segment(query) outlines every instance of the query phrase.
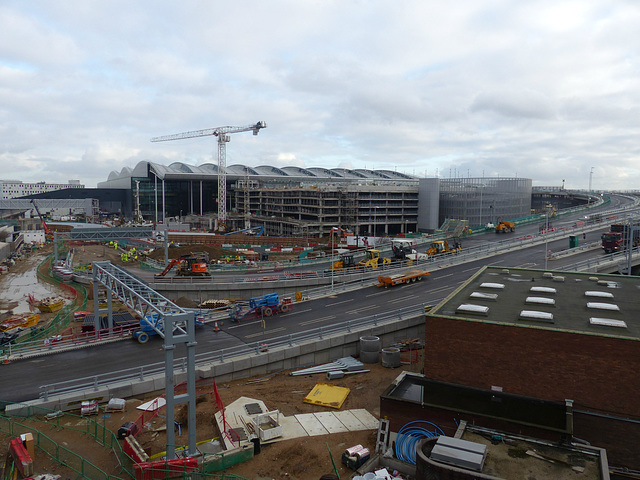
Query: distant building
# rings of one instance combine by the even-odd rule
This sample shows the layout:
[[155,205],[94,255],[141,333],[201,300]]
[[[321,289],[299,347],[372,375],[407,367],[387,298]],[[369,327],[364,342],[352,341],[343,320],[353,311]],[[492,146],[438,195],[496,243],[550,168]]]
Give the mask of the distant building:
[[31,183],[25,183],[20,181],[6,180],[0,180],[0,185],[2,193],[2,199],[10,199],[50,192],[60,190],[74,188],[84,188],[84,185],[80,184],[79,180],[69,180],[67,184],[55,184],[43,182]]
[[[637,373],[640,369],[639,343],[640,339],[640,305],[637,300],[640,283],[639,277],[533,270],[510,268],[486,267],[480,270],[442,303],[426,314],[424,372],[427,379],[486,391],[537,399],[542,402],[571,403],[572,437],[606,448],[611,465],[640,470],[640,461],[637,448],[640,443],[640,403],[638,399]],[[523,428],[510,422],[516,432]]]
[[[306,168],[293,167],[229,165],[226,169],[227,230],[245,229],[245,220],[250,217],[252,226],[261,225],[269,235],[326,235],[334,226],[349,230],[357,235],[382,236],[436,231],[446,218],[465,219],[473,227],[499,217],[512,219],[529,215],[531,207],[532,179],[453,179],[423,178],[390,170]],[[177,162],[167,166],[143,160],[134,167],[111,173],[106,181],[98,184],[101,189],[127,189],[145,220],[165,223],[171,217],[199,216],[202,225],[207,225],[217,211],[218,177],[217,165],[209,164],[195,166]]]

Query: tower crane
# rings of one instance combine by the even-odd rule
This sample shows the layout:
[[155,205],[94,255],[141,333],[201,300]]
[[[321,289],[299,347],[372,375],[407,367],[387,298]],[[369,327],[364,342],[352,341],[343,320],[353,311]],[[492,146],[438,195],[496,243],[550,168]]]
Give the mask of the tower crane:
[[151,142],[158,142],[176,140],[206,136],[218,136],[218,218],[219,230],[223,230],[226,223],[226,143],[230,141],[229,134],[252,131],[253,135],[257,135],[260,129],[266,127],[265,121],[260,121],[255,124],[246,126],[226,126],[213,128],[151,138]]

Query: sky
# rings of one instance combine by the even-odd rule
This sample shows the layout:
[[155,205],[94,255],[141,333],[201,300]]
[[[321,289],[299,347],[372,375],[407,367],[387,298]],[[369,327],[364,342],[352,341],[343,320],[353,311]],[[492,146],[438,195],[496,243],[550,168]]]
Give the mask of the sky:
[[424,177],[531,177],[534,186],[561,185],[571,189],[640,190],[640,3],[636,0],[458,0],[454,2],[415,0],[233,0],[45,1],[3,0],[0,4],[0,180],[63,183],[74,179],[92,188],[111,174],[146,160],[166,165],[179,161],[191,165],[217,162],[217,139],[209,136],[152,144],[151,137],[224,126],[246,126],[264,120],[268,126],[255,137],[250,132],[234,133],[227,145],[227,165],[386,169]]

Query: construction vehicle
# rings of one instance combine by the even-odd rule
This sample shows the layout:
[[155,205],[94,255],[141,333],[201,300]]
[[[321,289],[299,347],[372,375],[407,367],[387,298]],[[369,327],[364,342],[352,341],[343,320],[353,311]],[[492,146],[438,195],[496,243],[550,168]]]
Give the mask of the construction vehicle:
[[351,270],[351,271],[355,269],[356,265],[353,254],[341,254],[339,259],[334,262],[329,269],[329,273],[334,271]]
[[412,270],[407,272],[403,273],[396,274],[388,276],[378,276],[378,287],[384,286],[386,288],[400,284],[413,283],[417,281],[421,281],[424,276],[428,276],[431,274],[427,271],[421,270]]
[[506,221],[502,221],[500,220],[495,226],[495,232],[498,233],[506,233],[515,232],[515,225],[517,225],[513,222]]
[[374,269],[378,268],[378,266],[391,263],[391,259],[384,257],[380,257],[380,251],[376,249],[369,249],[365,251],[366,257],[359,262],[357,266],[361,267]]
[[409,239],[392,239],[392,248],[395,259],[400,260],[410,260],[414,261],[419,260],[424,260],[428,259],[428,255],[425,253],[420,253],[413,248],[416,244],[415,240]]
[[451,248],[448,240],[436,240],[431,243],[431,247],[426,252],[428,256],[432,256],[442,254],[456,254],[461,252],[461,245],[458,240],[453,240],[453,245]]
[[206,276],[210,275],[208,268],[208,255],[205,253],[192,253],[190,254],[186,254],[172,260],[161,273],[160,273],[155,276],[164,277],[173,267],[177,265],[177,276]]
[[[153,313],[147,315],[140,320],[140,328],[132,333],[132,337],[140,343],[144,344],[148,342],[151,336],[160,335],[164,330],[164,317],[157,313]],[[195,321],[195,325],[198,326],[204,325],[204,323],[200,317],[194,313]]]
[[229,310],[229,315],[232,321],[236,323],[247,318],[262,317],[269,317],[275,314],[288,312],[292,305],[292,300],[288,297],[281,299],[277,293],[273,293],[262,296],[251,298],[248,305],[241,305],[237,304],[232,306]]
[[631,241],[632,249],[640,245],[640,226],[631,226],[627,224],[612,224],[609,232],[605,233],[601,236],[601,242],[604,253],[607,254],[624,250],[629,246],[630,235],[632,236]]
[[34,199],[30,199],[42,224],[46,239],[53,240],[54,235],[53,234],[53,233],[48,227],[45,221],[36,204]]

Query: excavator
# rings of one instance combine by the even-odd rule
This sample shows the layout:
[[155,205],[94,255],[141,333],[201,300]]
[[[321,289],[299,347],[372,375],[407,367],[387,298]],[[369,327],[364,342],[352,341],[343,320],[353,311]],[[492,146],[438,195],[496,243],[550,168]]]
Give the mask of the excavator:
[[391,263],[391,259],[383,257],[380,257],[380,251],[376,249],[369,249],[365,251],[366,257],[359,262],[357,266],[366,268],[370,268],[374,269],[381,265]]
[[177,276],[206,276],[210,275],[208,268],[208,259],[206,254],[185,254],[171,261],[161,273],[155,276],[161,277],[165,276],[173,267],[177,265]]
[[456,254],[461,252],[461,245],[456,238],[453,242],[453,246],[450,247],[448,240],[439,240],[433,241],[430,248],[426,251],[427,255],[431,256],[441,254],[450,254],[454,253]]

